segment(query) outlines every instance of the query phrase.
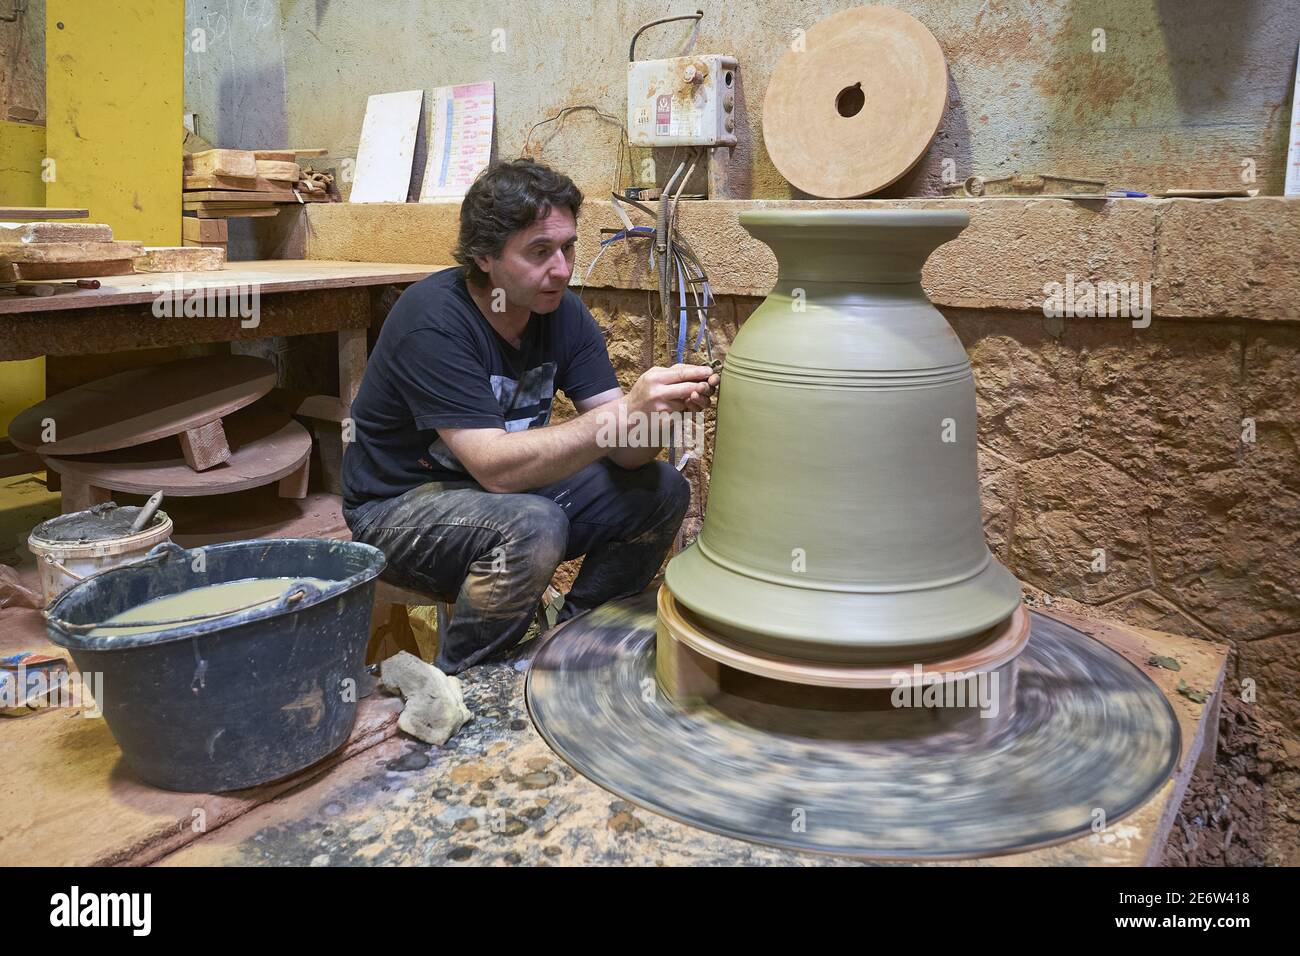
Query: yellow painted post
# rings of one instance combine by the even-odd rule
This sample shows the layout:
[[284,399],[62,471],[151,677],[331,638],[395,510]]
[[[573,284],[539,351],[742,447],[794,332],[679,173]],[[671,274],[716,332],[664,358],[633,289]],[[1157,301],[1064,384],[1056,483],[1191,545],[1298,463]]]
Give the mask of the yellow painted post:
[[[45,157],[45,127],[0,120],[0,206],[45,206],[45,185],[41,180],[42,162]],[[18,413],[45,397],[45,358],[39,357],[34,359],[0,363],[0,436],[6,435],[9,424]]]
[[46,66],[47,154],[54,161],[53,178],[45,187],[48,206],[88,207],[91,221],[109,223],[116,239],[141,241],[149,245],[181,245],[184,0],[46,0]]

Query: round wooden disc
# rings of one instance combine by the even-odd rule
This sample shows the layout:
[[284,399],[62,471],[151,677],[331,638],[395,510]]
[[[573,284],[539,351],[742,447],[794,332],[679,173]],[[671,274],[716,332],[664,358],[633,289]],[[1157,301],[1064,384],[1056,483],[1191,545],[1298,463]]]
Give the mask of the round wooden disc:
[[[253,356],[221,355],[187,359],[122,372],[61,392],[23,411],[10,423],[9,438],[21,450],[64,456],[97,453],[141,445],[180,433],[225,416],[258,400],[275,386],[277,374],[273,363]],[[44,421],[53,420],[56,441],[43,442]]]
[[83,480],[92,486],[123,492],[150,494],[161,489],[169,497],[227,494],[271,483],[297,470],[311,453],[311,436],[304,427],[280,410],[257,406],[239,411],[223,421],[231,453],[229,460],[202,472],[194,472],[185,462],[177,438],[165,439],[142,446],[72,458],[44,457],[45,464],[65,477]]
[[[910,673],[913,664],[908,662],[884,666],[860,666],[798,661],[792,658],[765,654],[752,647],[742,647],[702,625],[676,599],[664,584],[658,591],[657,604],[658,617],[673,639],[725,666],[775,680],[825,687],[869,689],[889,689],[900,685],[900,672]],[[1008,619],[985,633],[984,638],[955,656],[921,665],[922,675],[950,673],[974,674],[993,671],[1019,655],[1030,637],[1030,613],[1020,604]]]
[[901,178],[924,154],[939,127],[947,99],[947,68],[940,44],[923,24],[902,11],[879,5],[841,11],[819,22],[779,60],[767,87],[762,122],[765,147],[777,169],[797,188],[818,197],[843,199],[873,194]]

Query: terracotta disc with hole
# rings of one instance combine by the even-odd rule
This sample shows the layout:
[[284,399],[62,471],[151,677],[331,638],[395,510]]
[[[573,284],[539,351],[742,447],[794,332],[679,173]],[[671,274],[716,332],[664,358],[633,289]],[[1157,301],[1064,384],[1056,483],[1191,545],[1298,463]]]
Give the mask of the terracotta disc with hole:
[[762,121],[765,146],[775,166],[792,185],[811,195],[827,198],[850,198],[873,194],[901,178],[925,152],[938,129],[947,99],[947,67],[940,44],[925,26],[907,14],[889,7],[871,6],[841,11],[815,24],[779,61],[768,84]]

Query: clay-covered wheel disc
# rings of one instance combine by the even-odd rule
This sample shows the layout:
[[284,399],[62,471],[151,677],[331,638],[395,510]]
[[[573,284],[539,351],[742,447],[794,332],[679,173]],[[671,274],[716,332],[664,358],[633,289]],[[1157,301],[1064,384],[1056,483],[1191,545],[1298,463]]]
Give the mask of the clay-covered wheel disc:
[[1170,704],[1151,680],[1124,657],[1085,634],[1048,616],[1033,614],[1029,642],[1020,657],[1013,710],[982,734],[952,727],[936,730],[931,712],[857,707],[860,691],[792,687],[795,696],[766,697],[765,685],[731,681],[706,706],[684,710],[659,691],[655,679],[655,594],[647,593],[601,606],[558,627],[535,654],[525,683],[529,713],[546,742],[577,771],[618,796],[678,821],[728,836],[792,849],[869,858],[924,859],[979,857],[1018,852],[1089,835],[1100,808],[1109,826],[1145,804],[1169,778],[1180,753],[1180,729]]
[[823,198],[850,198],[873,194],[901,178],[923,155],[938,129],[947,99],[947,68],[940,44],[924,25],[904,12],[879,5],[845,10],[816,23],[777,63],[766,92],[762,121],[764,141],[769,156],[782,175],[800,190]]

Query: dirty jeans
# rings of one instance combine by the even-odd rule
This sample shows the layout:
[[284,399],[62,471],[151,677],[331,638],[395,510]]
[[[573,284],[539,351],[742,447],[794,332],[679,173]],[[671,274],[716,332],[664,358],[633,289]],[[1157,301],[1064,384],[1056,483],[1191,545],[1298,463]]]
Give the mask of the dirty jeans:
[[681,523],[689,503],[689,484],[679,472],[662,461],[626,471],[603,458],[561,481],[522,493],[490,493],[471,481],[426,483],[392,499],[370,501],[342,512],[355,540],[378,547],[389,561],[382,578],[397,585],[455,601],[455,609],[446,634],[440,634],[436,667],[452,675],[518,643],[530,624],[558,563],[586,554],[560,615],[561,621],[607,601],[637,593],[652,581]]

